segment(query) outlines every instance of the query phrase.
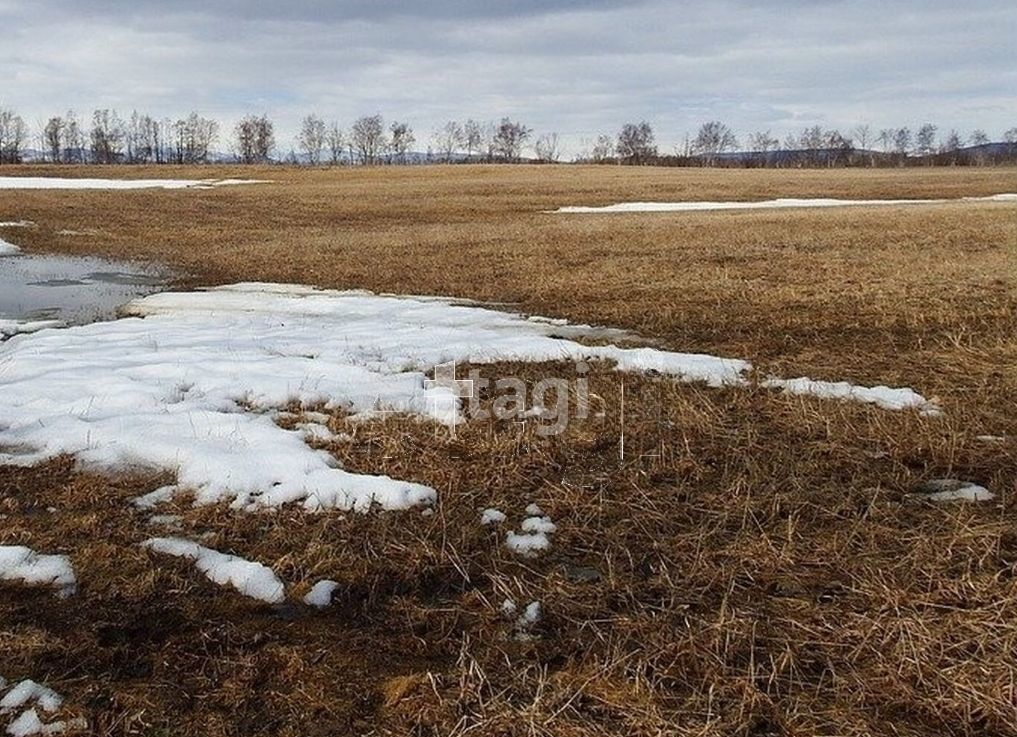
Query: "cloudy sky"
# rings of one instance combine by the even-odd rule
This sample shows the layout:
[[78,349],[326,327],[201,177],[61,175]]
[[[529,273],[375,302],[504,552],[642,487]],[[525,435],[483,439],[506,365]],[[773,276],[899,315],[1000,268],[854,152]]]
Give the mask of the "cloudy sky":
[[423,149],[431,131],[447,119],[516,117],[539,132],[559,131],[574,152],[599,133],[614,133],[626,120],[650,120],[665,151],[707,119],[723,119],[740,134],[769,129],[778,137],[811,124],[848,129],[863,121],[877,128],[936,122],[942,130],[983,128],[995,139],[1017,122],[1017,4],[1012,0],[830,0],[712,1],[503,0],[488,3],[465,0],[422,0],[415,3],[372,0],[0,0],[0,105],[18,110],[31,124],[70,108],[84,114],[97,107],[142,110],[161,117],[182,115],[193,109],[227,125],[246,112],[267,113],[276,121],[280,148],[288,149],[301,117],[311,111],[346,124],[364,113],[409,120]]

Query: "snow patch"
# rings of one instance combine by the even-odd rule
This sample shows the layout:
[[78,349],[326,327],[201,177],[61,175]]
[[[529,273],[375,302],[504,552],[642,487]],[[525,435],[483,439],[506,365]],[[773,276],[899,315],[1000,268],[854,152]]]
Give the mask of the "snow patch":
[[33,221],[23,220],[18,221],[8,221],[0,222],[0,228],[21,228],[34,227],[35,223]]
[[216,584],[232,586],[245,596],[269,603],[278,603],[284,600],[284,586],[282,582],[271,569],[261,564],[211,549],[181,538],[151,538],[142,543],[143,546],[156,552],[192,560],[199,571]]
[[63,555],[50,555],[40,554],[25,546],[10,546],[0,545],[0,579],[11,581],[19,581],[31,585],[51,585],[58,588],[58,594],[62,597],[72,596],[76,591],[76,577],[68,557]]
[[0,339],[5,339],[16,335],[37,332],[45,329],[62,327],[65,324],[59,320],[21,320],[0,318]]
[[[746,386],[751,363],[739,359],[610,345],[589,346],[561,337],[596,330],[582,325],[569,326],[438,298],[413,298],[324,290],[300,285],[243,283],[197,292],[154,294],[130,303],[127,310],[139,316],[23,336],[0,345],[0,447],[0,463],[30,465],[65,453],[74,455],[83,467],[109,471],[137,468],[175,473],[177,482],[135,501],[142,509],[170,499],[179,491],[193,491],[198,505],[227,501],[236,509],[255,510],[299,502],[308,510],[332,508],[367,511],[375,504],[390,510],[432,504],[437,493],[427,486],[382,476],[347,473],[329,453],[309,447],[305,435],[326,441],[323,427],[304,421],[295,433],[276,424],[279,409],[294,405],[340,410],[354,419],[400,411],[450,424],[462,421],[460,400],[448,386],[430,386],[427,371],[450,362],[612,360],[620,371],[656,371],[680,380],[716,386]],[[910,389],[869,388],[840,383],[772,379],[770,385],[789,391],[870,401],[893,409],[930,405]]]
[[[88,726],[86,721],[82,718],[44,723],[39,714],[39,708],[44,712],[53,712],[61,707],[63,700],[55,691],[30,679],[26,679],[15,685],[0,701],[0,715],[7,715],[19,709],[23,709],[19,715],[8,724],[5,732],[13,737],[29,737],[33,735],[48,735],[57,734],[67,731],[85,731]],[[0,677],[0,690],[6,687],[6,681]]]
[[19,247],[0,238],[0,257],[10,256],[18,254],[21,250]]
[[762,382],[763,387],[779,389],[791,394],[812,396],[828,399],[845,399],[875,404],[880,407],[892,410],[915,409],[925,414],[936,415],[940,410],[935,404],[909,388],[893,388],[885,386],[866,387],[854,385],[847,382],[834,382],[813,380],[806,377],[791,379],[770,378]]
[[921,498],[937,502],[962,501],[987,501],[996,498],[994,494],[986,488],[975,483],[954,479],[936,479],[922,483],[917,490]]
[[481,524],[484,525],[500,524],[506,520],[506,514],[495,508],[486,508],[481,515]]
[[317,582],[303,598],[303,602],[308,605],[318,608],[323,608],[328,607],[331,603],[332,595],[339,585],[336,581],[326,579]]
[[859,206],[898,206],[939,204],[951,202],[1010,202],[1017,201],[1017,194],[998,194],[986,197],[966,197],[958,199],[877,199],[787,198],[751,202],[737,201],[690,201],[668,202],[636,202],[620,203],[604,206],[567,206],[546,212],[559,213],[626,213],[649,212],[670,212],[804,208],[821,208]]

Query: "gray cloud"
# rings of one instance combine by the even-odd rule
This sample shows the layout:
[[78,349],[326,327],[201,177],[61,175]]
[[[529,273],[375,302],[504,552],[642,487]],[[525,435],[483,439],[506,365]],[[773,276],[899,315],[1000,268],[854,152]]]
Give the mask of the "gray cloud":
[[121,2],[110,0],[0,0],[0,104],[16,108],[32,122],[71,107],[82,113],[96,107],[140,108],[161,116],[176,116],[193,109],[229,122],[247,112],[266,112],[277,120],[284,148],[302,116],[311,111],[345,122],[371,112],[410,120],[424,143],[428,132],[448,118],[517,116],[539,131],[558,130],[575,147],[602,132],[614,132],[625,120],[649,119],[666,149],[707,118],[722,118],[742,133],[768,128],[778,135],[812,124],[848,128],[857,123],[915,126],[930,119],[944,129],[986,127],[994,136],[1017,123],[1016,8],[1010,0],[958,4],[939,0],[754,2],[731,0],[707,3],[522,0],[492,4],[455,0],[414,3],[307,0],[272,2],[173,0]]

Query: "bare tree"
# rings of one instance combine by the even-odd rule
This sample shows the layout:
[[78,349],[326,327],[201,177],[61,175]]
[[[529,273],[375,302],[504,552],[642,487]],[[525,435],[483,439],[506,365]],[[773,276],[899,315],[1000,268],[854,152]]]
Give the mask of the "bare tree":
[[931,154],[935,151],[935,142],[937,127],[929,122],[921,126],[916,135],[914,152],[920,156],[927,156]]
[[330,123],[326,132],[326,142],[330,155],[330,164],[335,165],[340,164],[345,144],[345,136],[337,121],[334,121]]
[[83,133],[75,111],[68,111],[64,117],[64,125],[62,133],[63,160],[67,163],[81,163],[84,159],[85,142]]
[[523,146],[532,133],[532,129],[517,121],[513,121],[505,116],[496,127],[492,141],[492,153],[503,161],[516,162],[520,160]]
[[903,127],[893,132],[893,144],[894,152],[903,157],[907,155],[912,146],[912,134],[909,128]]
[[864,150],[868,150],[873,141],[873,132],[870,124],[861,124],[856,126],[852,129],[851,134],[858,148]]
[[303,119],[298,137],[298,146],[305,155],[308,163],[315,166],[320,164],[323,150],[326,142],[327,130],[325,122],[318,115],[310,114]]
[[693,143],[693,149],[697,154],[705,156],[708,161],[712,161],[713,157],[737,147],[737,139],[729,127],[720,121],[710,121],[701,126]]
[[550,133],[541,135],[536,141],[534,146],[537,157],[540,161],[552,163],[557,163],[561,157],[561,152],[559,135],[556,131]]
[[474,152],[479,154],[482,150],[484,138],[484,126],[480,123],[472,119],[468,119],[463,125],[463,143],[466,149],[467,157],[472,159]]
[[1003,140],[1007,143],[1013,144],[1017,142],[1017,127],[1013,127],[1004,132],[1003,136]]
[[448,121],[432,135],[432,143],[439,153],[441,160],[447,163],[452,161],[454,153],[466,145],[466,135],[464,127],[455,121]]
[[628,164],[641,165],[648,163],[657,156],[657,151],[653,129],[647,121],[642,121],[638,123],[625,123],[617,136],[616,152],[621,161]]
[[59,162],[63,160],[62,151],[62,147],[64,135],[65,123],[64,119],[58,115],[50,118],[45,125],[43,131],[43,137],[44,145],[50,160],[54,162]]
[[389,148],[392,156],[399,164],[406,164],[408,161],[408,155],[415,141],[415,137],[412,129],[407,122],[393,122],[389,128],[390,136]]
[[235,134],[237,153],[243,163],[266,163],[275,147],[274,126],[266,115],[257,116],[249,115],[241,119],[236,125]]
[[953,153],[959,150],[963,145],[959,133],[955,130],[951,130],[948,135],[941,149],[946,153]]
[[94,163],[109,164],[117,163],[122,159],[125,137],[125,125],[116,112],[108,109],[94,110],[90,138],[90,143],[92,159]]
[[603,134],[598,136],[597,140],[593,147],[590,157],[593,162],[602,163],[613,159],[616,151],[613,139],[607,135]]
[[28,130],[23,118],[12,110],[0,108],[0,164],[7,163],[21,163],[25,145],[28,135]]
[[804,129],[800,136],[800,143],[802,148],[812,151],[820,149],[825,147],[825,137],[822,128],[818,125]]
[[983,129],[977,129],[971,134],[970,142],[972,146],[979,146],[987,144],[991,141]]
[[876,140],[880,145],[884,153],[888,153],[891,149],[893,143],[895,131],[892,129],[886,128],[880,130]]
[[364,165],[373,165],[378,163],[386,147],[384,126],[382,117],[378,114],[359,118],[352,126],[350,137],[350,146],[355,149],[359,162]]
[[779,145],[778,139],[772,137],[769,130],[751,134],[748,139],[749,149],[753,151],[765,153],[776,149]]

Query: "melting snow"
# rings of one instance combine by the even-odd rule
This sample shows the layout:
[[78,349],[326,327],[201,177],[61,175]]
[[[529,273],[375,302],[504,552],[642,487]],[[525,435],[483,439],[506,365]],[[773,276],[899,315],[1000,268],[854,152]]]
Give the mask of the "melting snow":
[[264,183],[269,180],[215,179],[196,180],[178,179],[136,179],[132,180],[120,179],[42,177],[15,177],[5,176],[0,178],[0,189],[78,189],[101,190],[122,190],[160,188],[165,189],[208,188],[212,187],[245,184]]
[[72,595],[76,592],[76,577],[70,562],[66,556],[40,554],[27,547],[0,545],[0,579],[12,581],[20,581],[30,585],[52,585],[58,587],[60,596],[64,597]]
[[623,213],[646,212],[668,212],[802,208],[820,208],[854,206],[891,206],[937,204],[952,202],[1017,202],[1017,194],[999,194],[986,197],[966,197],[958,199],[871,199],[865,200],[818,198],[783,198],[755,202],[733,201],[632,202],[620,203],[604,206],[565,206],[549,212],[560,213]]
[[921,484],[917,490],[921,497],[928,500],[937,502],[952,501],[986,501],[991,500],[996,496],[990,491],[984,487],[974,483],[955,479],[935,479]]
[[308,605],[318,608],[325,608],[331,604],[332,595],[339,585],[336,581],[326,579],[317,582],[303,598],[303,602]]
[[0,238],[0,257],[15,255],[19,253],[21,249],[17,246],[6,241]]
[[156,552],[192,560],[197,568],[210,580],[221,585],[230,585],[246,596],[270,603],[278,603],[284,600],[284,585],[271,569],[259,563],[246,560],[237,556],[225,554],[181,538],[152,538],[143,542],[143,546]]
[[926,414],[938,414],[939,408],[909,388],[893,388],[885,386],[863,387],[844,382],[817,381],[804,377],[793,379],[769,379],[762,382],[765,387],[781,389],[787,393],[833,399],[846,399],[875,404],[885,409],[898,410],[909,408],[918,410]]
[[[28,465],[66,453],[74,455],[82,466],[113,471],[134,468],[175,472],[177,483],[135,500],[140,507],[151,507],[182,490],[193,491],[198,505],[226,500],[239,509],[272,508],[299,501],[308,509],[404,509],[434,502],[435,490],[416,483],[343,471],[330,454],[307,446],[306,435],[327,440],[322,428],[306,424],[290,432],[274,422],[280,408],[295,404],[342,410],[359,417],[399,411],[451,424],[461,420],[459,399],[450,387],[427,382],[426,370],[450,362],[608,360],[620,370],[654,370],[682,380],[717,386],[745,386],[748,361],[644,348],[584,345],[560,336],[579,336],[592,329],[433,298],[415,298],[322,290],[296,285],[246,283],[197,292],[156,294],[134,301],[127,307],[136,317],[26,335],[0,345],[0,448],[0,463]],[[928,407],[923,398],[909,389],[870,388],[801,379],[773,380],[770,385],[790,391],[870,401],[890,408]],[[537,538],[519,544],[547,547]],[[535,505],[529,516],[543,516]]]
[[59,320],[23,320],[0,318],[0,339],[8,338],[14,335],[28,333],[37,332],[44,329],[60,327],[65,324]]
[[495,508],[486,508],[481,515],[481,524],[486,525],[499,524],[506,520],[506,514]]
[[[26,679],[15,685],[0,701],[0,715],[8,715],[17,710],[24,708],[19,715],[8,724],[6,732],[13,737],[28,737],[32,735],[41,735],[58,734],[68,730],[82,731],[87,729],[87,722],[82,718],[44,723],[40,717],[38,708],[45,712],[53,712],[61,707],[63,700],[57,693],[48,687]],[[7,687],[4,679],[0,677],[0,689]],[[31,706],[34,702],[38,709]]]

